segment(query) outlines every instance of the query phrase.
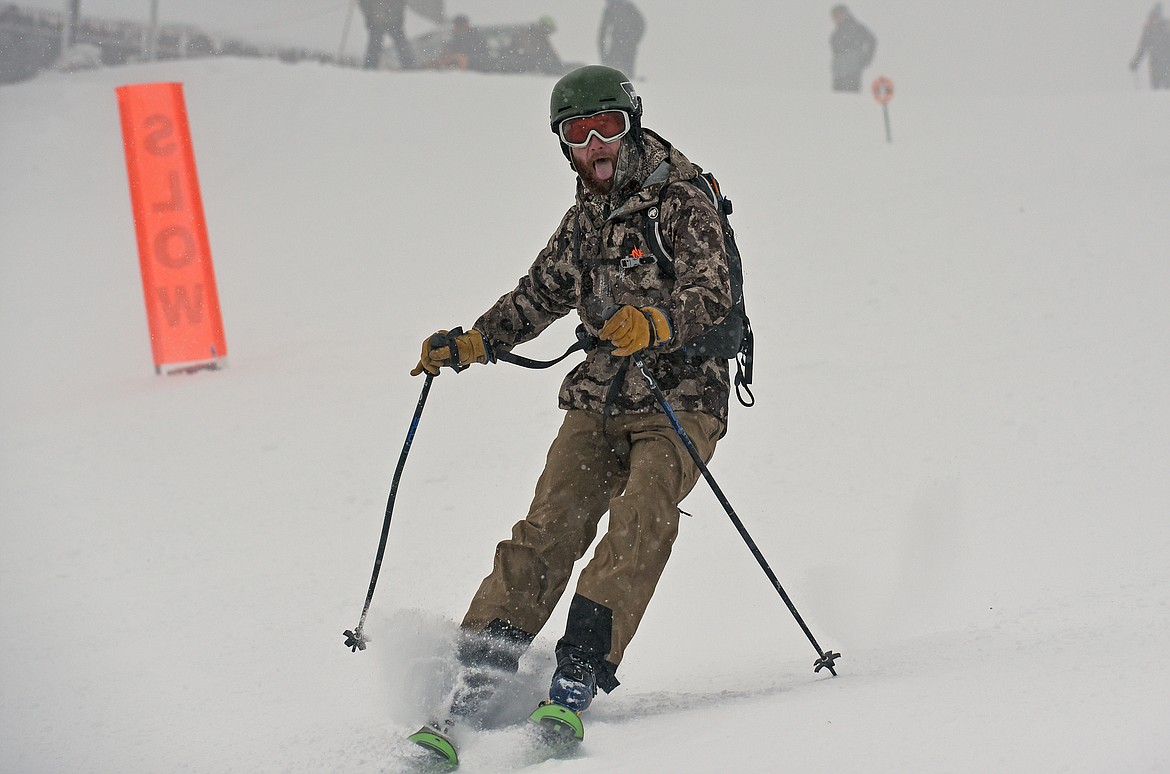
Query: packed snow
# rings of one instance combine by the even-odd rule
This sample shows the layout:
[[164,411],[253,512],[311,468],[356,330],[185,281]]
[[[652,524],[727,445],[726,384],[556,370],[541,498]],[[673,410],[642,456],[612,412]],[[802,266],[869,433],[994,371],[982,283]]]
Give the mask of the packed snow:
[[[651,27],[643,50],[646,123],[719,178],[732,200],[757,348],[756,408],[736,406],[710,468],[821,645],[843,653],[836,678],[812,670],[815,653],[704,483],[689,498],[676,551],[618,675],[624,685],[589,708],[585,743],[572,755],[545,759],[519,720],[545,689],[568,596],[503,698],[517,721],[461,734],[462,772],[639,772],[1162,772],[1170,769],[1170,476],[1170,239],[1170,94],[1151,92],[1126,69],[1147,4],[1101,3],[1091,14],[1044,2],[851,4],[880,41],[868,78],[894,79],[890,142],[871,96],[828,94],[828,11],[760,4],[641,3]],[[555,391],[568,365],[540,373],[500,364],[436,378],[404,471],[363,653],[342,646],[361,613],[393,471],[423,382],[408,375],[432,330],[470,324],[525,271],[571,202],[573,178],[546,123],[550,77],[347,70],[318,65],[219,59],[47,74],[0,90],[0,772],[412,772],[414,751],[402,740],[425,720],[451,666],[446,645],[510,524],[522,517],[560,418]],[[229,350],[226,369],[158,377],[152,367],[114,87],[158,80],[184,83]],[[573,9],[554,40],[566,60],[589,60],[598,5]],[[565,319],[519,353],[550,358],[570,344],[575,319]],[[493,22],[539,15],[541,2],[492,3]],[[322,32],[335,42],[345,4]]]

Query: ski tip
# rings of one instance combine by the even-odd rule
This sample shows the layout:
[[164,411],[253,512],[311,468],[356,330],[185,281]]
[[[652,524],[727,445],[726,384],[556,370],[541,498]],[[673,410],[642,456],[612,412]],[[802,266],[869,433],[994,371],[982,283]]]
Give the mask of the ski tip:
[[451,740],[436,729],[429,726],[425,726],[417,732],[409,736],[408,740],[435,755],[440,761],[448,764],[453,768],[458,765],[459,761],[456,749]]
[[579,741],[583,740],[584,732],[583,723],[578,713],[566,707],[550,702],[543,702],[529,715],[529,721],[535,724],[545,731],[560,737],[570,737]]

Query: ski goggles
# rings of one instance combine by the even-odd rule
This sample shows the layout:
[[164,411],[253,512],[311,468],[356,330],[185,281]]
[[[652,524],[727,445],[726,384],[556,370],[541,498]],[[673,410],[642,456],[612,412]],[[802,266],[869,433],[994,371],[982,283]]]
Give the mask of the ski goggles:
[[558,127],[558,134],[562,142],[573,148],[583,148],[589,143],[591,136],[595,135],[604,142],[613,142],[624,136],[631,128],[629,113],[623,110],[611,109],[589,115],[568,118],[561,121]]

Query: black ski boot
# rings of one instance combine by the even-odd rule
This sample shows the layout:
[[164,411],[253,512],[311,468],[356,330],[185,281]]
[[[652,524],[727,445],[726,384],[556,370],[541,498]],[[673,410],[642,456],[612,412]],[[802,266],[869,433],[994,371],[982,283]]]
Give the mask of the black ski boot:
[[597,691],[596,679],[593,666],[587,661],[570,654],[560,660],[551,681],[549,696],[551,702],[567,708],[577,713],[583,712],[590,704]]
[[547,739],[565,738],[580,741],[584,739],[584,727],[580,715],[591,703],[597,691],[595,669],[592,662],[579,651],[572,648],[560,648],[558,654],[558,664],[551,681],[548,700],[540,704],[531,714],[529,720],[544,731]]

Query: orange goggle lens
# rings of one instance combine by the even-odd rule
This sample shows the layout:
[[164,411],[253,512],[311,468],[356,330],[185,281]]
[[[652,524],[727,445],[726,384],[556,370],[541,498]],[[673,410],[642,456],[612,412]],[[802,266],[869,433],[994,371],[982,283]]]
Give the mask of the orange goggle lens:
[[564,143],[572,147],[583,147],[588,144],[591,135],[596,134],[603,142],[612,142],[624,136],[630,130],[630,121],[628,113],[622,110],[606,110],[592,115],[567,118],[559,124],[559,136]]

